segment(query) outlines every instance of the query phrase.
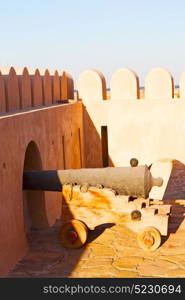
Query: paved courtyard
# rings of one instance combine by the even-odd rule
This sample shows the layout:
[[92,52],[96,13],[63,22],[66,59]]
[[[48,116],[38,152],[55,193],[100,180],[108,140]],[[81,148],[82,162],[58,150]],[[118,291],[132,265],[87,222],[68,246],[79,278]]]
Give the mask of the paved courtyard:
[[103,224],[99,226],[93,231],[90,232],[86,246],[80,249],[67,249],[62,247],[58,238],[58,233],[60,226],[60,219],[56,223],[54,227],[45,229],[32,230],[28,237],[30,249],[27,254],[8,275],[8,277],[72,277],[76,278],[81,277],[104,277],[108,278],[127,277],[185,277],[185,222],[184,218],[185,212],[185,169],[184,165],[178,162],[174,162],[174,167],[164,199],[165,203],[172,203],[172,213],[169,223],[169,232],[168,236],[162,239],[162,245],[156,251],[148,252],[143,250],[138,247],[136,239],[136,234],[119,224]]

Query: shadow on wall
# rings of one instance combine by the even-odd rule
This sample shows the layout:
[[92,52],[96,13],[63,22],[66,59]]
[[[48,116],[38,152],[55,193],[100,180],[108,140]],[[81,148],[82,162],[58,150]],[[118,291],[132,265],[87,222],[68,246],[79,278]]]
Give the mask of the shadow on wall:
[[85,147],[85,167],[88,168],[97,168],[106,167],[111,166],[109,167],[114,167],[114,163],[109,155],[108,144],[108,127],[106,126],[101,126],[101,137],[100,135],[97,131],[97,130],[89,114],[84,105],[83,106],[83,119],[84,125]]
[[185,165],[181,162],[177,160],[173,160],[172,163],[172,168],[170,176],[166,189],[164,193],[163,200],[168,200],[185,199]]
[[185,165],[181,162],[177,160],[172,160],[172,168],[170,176],[164,193],[163,200],[165,204],[170,204],[172,205],[170,221],[169,222],[169,235],[170,233],[174,233],[177,231],[184,219],[185,213],[185,200],[185,188]]

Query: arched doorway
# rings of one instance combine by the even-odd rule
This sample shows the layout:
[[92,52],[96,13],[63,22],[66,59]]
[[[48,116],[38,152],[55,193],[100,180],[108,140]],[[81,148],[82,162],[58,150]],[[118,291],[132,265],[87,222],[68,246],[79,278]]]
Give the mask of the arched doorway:
[[[35,228],[44,227],[48,225],[46,212],[45,205],[45,200],[44,193],[43,191],[39,191],[23,190],[23,199],[24,217],[25,231],[27,235],[29,233],[31,229]],[[38,148],[35,142],[31,141],[28,145],[26,150],[24,164],[24,171],[29,170],[42,170],[42,163],[40,153]]]

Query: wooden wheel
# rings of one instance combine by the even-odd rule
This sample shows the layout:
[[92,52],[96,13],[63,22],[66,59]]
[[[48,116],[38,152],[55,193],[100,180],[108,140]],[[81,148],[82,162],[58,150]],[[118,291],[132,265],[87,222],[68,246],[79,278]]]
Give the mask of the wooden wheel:
[[71,220],[63,225],[60,230],[59,237],[64,247],[69,248],[81,248],[85,243],[87,239],[88,233],[88,229],[86,225],[86,224],[81,221],[74,219]]
[[137,239],[139,245],[143,250],[152,251],[156,250],[160,245],[161,243],[161,235],[159,231],[156,228],[152,227],[146,227],[142,232],[138,234]]

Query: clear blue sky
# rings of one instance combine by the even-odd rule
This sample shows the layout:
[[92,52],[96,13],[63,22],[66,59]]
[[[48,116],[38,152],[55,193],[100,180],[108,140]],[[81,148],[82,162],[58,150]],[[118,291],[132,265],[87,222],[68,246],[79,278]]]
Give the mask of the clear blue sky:
[[70,72],[75,79],[81,71],[90,68],[96,68],[103,72],[109,85],[110,76],[116,70],[122,67],[129,67],[137,72],[143,83],[146,73],[153,67],[163,66],[171,71],[177,84],[181,72],[185,70],[185,0],[179,0],[174,1],[168,0],[126,0],[72,0],[32,0],[28,1],[14,0],[0,0],[0,66],[6,65],[61,69]]

